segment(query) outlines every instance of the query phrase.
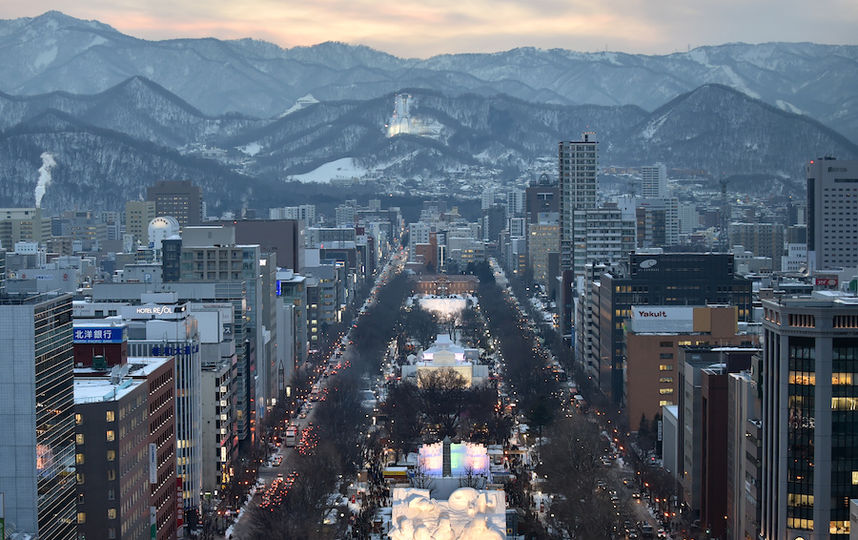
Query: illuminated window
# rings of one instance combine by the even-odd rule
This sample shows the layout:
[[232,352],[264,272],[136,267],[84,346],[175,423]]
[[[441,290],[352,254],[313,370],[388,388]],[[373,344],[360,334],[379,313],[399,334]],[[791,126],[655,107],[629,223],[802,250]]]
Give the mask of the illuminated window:
[[674,403],[670,400],[660,400],[659,402],[659,406],[661,407],[673,405]]
[[75,422],[77,425],[81,425],[83,421],[83,419],[82,414],[78,413],[76,413],[75,416]]
[[858,398],[854,397],[831,397],[831,409],[841,411],[853,411],[858,410]]
[[117,513],[115,508],[109,508],[107,511],[107,518],[110,519],[116,519],[116,517]]
[[672,388],[660,388],[659,390],[659,394],[664,395],[672,394],[674,391],[674,389]]
[[830,521],[830,534],[850,534],[850,521]]
[[115,415],[114,411],[106,411],[106,421],[111,422],[113,422],[115,419]]
[[84,464],[84,454],[82,453],[76,453],[75,457],[75,461],[77,465],[80,465]]
[[116,454],[114,450],[108,450],[107,453],[107,461],[115,461]]
[[673,377],[660,377],[659,379],[659,383],[661,383],[668,384],[673,383]]
[[853,373],[838,373],[834,372],[836,373],[832,373],[832,385],[853,385]]
[[659,367],[659,371],[672,371],[673,369],[673,365],[671,364],[660,364]]
[[84,444],[84,435],[82,434],[76,434],[75,438],[75,442],[77,445],[81,445]]
[[787,502],[788,506],[797,507],[812,507],[814,503],[814,496],[806,494],[798,494],[788,493]]
[[852,485],[858,485],[858,471],[852,471]]
[[85,479],[84,478],[84,474],[82,473],[76,473],[76,478],[77,484],[84,484]]
[[77,523],[82,524],[86,523],[86,516],[85,512],[78,512],[77,515]]
[[116,480],[116,474],[115,469],[108,469],[107,474],[107,480],[112,481]]
[[111,442],[115,440],[115,431],[113,430],[107,430],[106,433],[106,441]]
[[791,371],[789,373],[789,384],[806,385],[815,385],[815,372]]

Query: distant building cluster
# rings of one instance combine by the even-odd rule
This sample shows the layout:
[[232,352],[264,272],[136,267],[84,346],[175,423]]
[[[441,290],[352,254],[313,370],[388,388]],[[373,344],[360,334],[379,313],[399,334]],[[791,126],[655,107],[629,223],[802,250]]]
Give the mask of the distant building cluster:
[[290,396],[296,371],[309,363],[329,329],[340,324],[358,289],[372,277],[401,234],[402,220],[397,208],[382,209],[378,200],[361,207],[354,200],[337,209],[336,217],[321,224],[312,204],[271,210],[271,220],[208,217],[200,188],[184,180],[153,183],[144,201],[126,201],[123,212],[68,211],[51,217],[38,208],[0,209],[0,345],[10,352],[0,360],[9,376],[0,389],[0,416],[11,435],[0,443],[0,477],[4,533],[36,538],[179,538],[201,518],[205,503],[221,496],[235,480],[241,449],[257,439],[263,422],[274,406]]

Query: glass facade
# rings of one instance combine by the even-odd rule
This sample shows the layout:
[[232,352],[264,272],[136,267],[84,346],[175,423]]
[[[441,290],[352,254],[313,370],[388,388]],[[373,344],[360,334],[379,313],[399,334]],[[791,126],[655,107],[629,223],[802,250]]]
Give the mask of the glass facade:
[[814,338],[798,337],[791,337],[789,341],[789,384],[788,415],[789,419],[787,469],[787,526],[791,528],[813,530],[813,496],[815,409],[814,405],[815,393],[815,342]]
[[858,454],[855,450],[858,446],[858,389],[854,382],[858,382],[858,338],[844,338],[832,339],[832,370],[831,453],[831,499],[832,503],[829,530],[832,539],[841,539],[845,540],[849,538],[849,499],[858,497]]

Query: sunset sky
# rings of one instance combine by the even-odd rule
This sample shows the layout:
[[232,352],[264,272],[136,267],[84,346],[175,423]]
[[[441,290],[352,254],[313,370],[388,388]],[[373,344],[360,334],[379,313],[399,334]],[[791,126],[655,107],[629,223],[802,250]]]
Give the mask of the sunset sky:
[[332,40],[365,45],[400,56],[423,57],[452,52],[492,52],[523,46],[568,48],[583,51],[607,50],[659,54],[682,51],[687,48],[728,42],[805,41],[840,44],[858,43],[858,0],[673,0],[400,0],[396,1],[354,0],[209,0],[205,2],[181,0],[77,0],[73,3],[44,0],[4,0],[0,6],[0,18],[32,17],[54,8],[77,18],[100,20],[127,34],[149,39],[210,36],[227,39],[254,36],[286,47],[309,45]]

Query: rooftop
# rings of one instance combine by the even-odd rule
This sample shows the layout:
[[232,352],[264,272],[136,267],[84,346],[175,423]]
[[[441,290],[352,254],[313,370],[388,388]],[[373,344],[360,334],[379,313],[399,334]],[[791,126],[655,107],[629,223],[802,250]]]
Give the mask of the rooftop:
[[137,380],[127,379],[123,380],[118,383],[112,383],[110,378],[103,377],[83,378],[76,377],[74,381],[74,395],[76,404],[103,402],[120,400],[142,384],[144,382]]

